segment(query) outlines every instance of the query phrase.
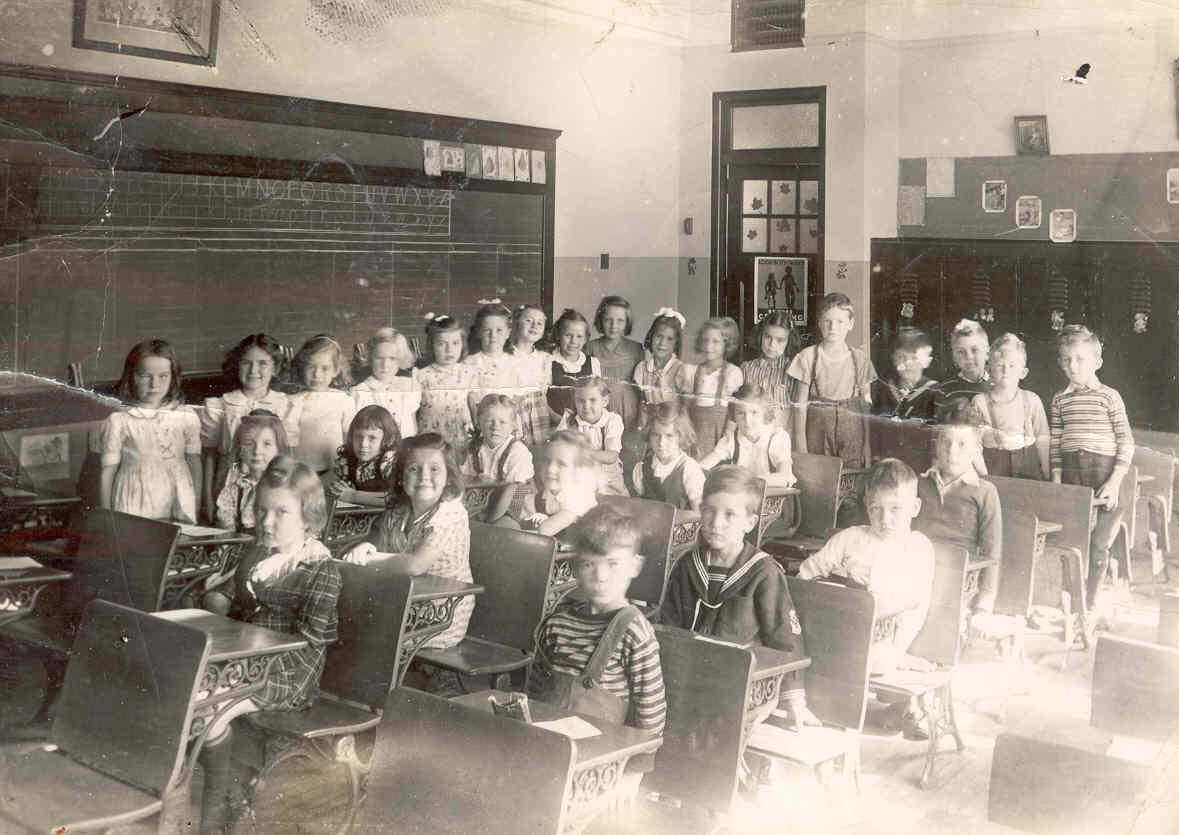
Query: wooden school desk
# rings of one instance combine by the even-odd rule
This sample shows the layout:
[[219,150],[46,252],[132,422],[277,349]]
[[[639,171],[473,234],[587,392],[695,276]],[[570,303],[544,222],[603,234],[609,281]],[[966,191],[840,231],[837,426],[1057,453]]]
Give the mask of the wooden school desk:
[[[533,722],[558,720],[576,715],[600,730],[600,735],[574,740],[574,764],[570,788],[565,798],[565,808],[562,817],[566,831],[580,831],[608,804],[631,758],[641,754],[653,754],[662,744],[661,737],[652,737],[636,729],[612,723],[599,718],[559,709],[542,702],[530,700],[529,705]],[[489,713],[493,712],[487,698],[493,694],[502,700],[507,696],[505,692],[486,690],[454,698],[452,702]],[[488,821],[488,825],[494,830],[496,822]]]
[[44,589],[53,584],[68,580],[72,575],[68,572],[38,565],[23,557],[0,557],[0,626],[24,616],[33,610],[37,598]]
[[445,631],[452,624],[455,608],[464,596],[481,594],[485,590],[482,585],[459,581],[428,574],[414,577],[400,653],[398,676],[396,682],[400,685],[409,663],[423,644],[431,638]]
[[186,534],[182,525],[182,532],[171,561],[165,583],[162,609],[166,610],[183,608],[197,601],[185,601],[186,596],[200,591],[206,579],[215,574],[232,571],[255,543],[255,536],[222,529],[204,529],[218,532],[205,535],[194,535]]

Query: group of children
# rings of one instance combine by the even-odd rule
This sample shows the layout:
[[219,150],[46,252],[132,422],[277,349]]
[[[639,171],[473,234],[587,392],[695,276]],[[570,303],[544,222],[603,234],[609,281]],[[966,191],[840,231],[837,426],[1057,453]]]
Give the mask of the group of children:
[[[700,512],[699,542],[675,564],[657,617],[663,622],[729,641],[803,651],[801,630],[780,564],[746,540],[758,520],[761,484],[791,485],[793,451],[834,455],[862,469],[867,524],[841,529],[800,567],[803,579],[836,575],[871,590],[890,625],[873,646],[872,669],[928,669],[930,663],[907,652],[925,620],[933,581],[932,539],[948,540],[997,565],[984,573],[974,608],[986,612],[994,604],[1001,562],[1001,511],[987,472],[1092,486],[1102,507],[1094,534],[1088,592],[1093,602],[1119,516],[1118,491],[1134,447],[1121,398],[1098,380],[1101,344],[1085,327],[1067,327],[1059,342],[1060,365],[1069,382],[1045,411],[1037,396],[1018,387],[1027,372],[1025,344],[1009,333],[990,343],[980,325],[963,321],[952,334],[958,377],[938,384],[925,377],[933,347],[922,333],[902,332],[893,353],[896,375],[881,381],[863,350],[847,345],[855,311],[845,295],[826,296],[816,311],[820,341],[803,349],[789,317],[772,313],[758,325],[759,357],[736,366],[731,360],[741,340],[732,319],[707,319],[696,332],[697,364],[680,360],[685,318],[669,308],[658,310],[642,344],[632,341],[631,305],[619,296],[604,297],[593,320],[600,337],[588,343],[589,321],[567,309],[552,326],[552,352],[544,351],[545,313],[528,305],[511,312],[496,299],[481,306],[468,333],[453,316],[427,316],[425,363],[419,366],[406,336],[392,329],[378,330],[361,354],[371,374],[352,388],[344,350],[330,335],[313,336],[294,356],[291,393],[276,389],[285,365],[281,346],[263,333],[246,337],[226,357],[224,371],[241,386],[194,409],[183,406],[176,352],[163,340],[141,343],[128,354],[119,390],[129,407],[111,415],[100,434],[102,505],[157,518],[196,522],[201,507],[222,526],[255,531],[262,549],[238,566],[226,610],[238,617],[302,633],[309,641],[242,710],[297,707],[309,699],[334,631],[339,577],[318,537],[326,520],[326,498],[385,508],[366,540],[343,556],[353,562],[388,561],[407,570],[470,581],[468,515],[461,501],[465,484],[484,480],[499,484],[480,519],[560,536],[575,549],[579,592],[557,608],[538,631],[539,682],[581,674],[592,661],[601,692],[622,701],[607,712],[651,733],[661,732],[666,708],[656,642],[648,620],[627,604],[626,589],[641,567],[635,521],[596,500],[599,493],[631,493]],[[933,466],[921,474],[891,456],[871,465],[869,419],[933,423]],[[474,604],[469,597],[431,646],[448,647],[462,639]],[[798,681],[785,684],[782,704],[798,725],[813,721]],[[625,460],[623,448],[638,437],[640,454]],[[905,732],[921,735],[911,710]]]

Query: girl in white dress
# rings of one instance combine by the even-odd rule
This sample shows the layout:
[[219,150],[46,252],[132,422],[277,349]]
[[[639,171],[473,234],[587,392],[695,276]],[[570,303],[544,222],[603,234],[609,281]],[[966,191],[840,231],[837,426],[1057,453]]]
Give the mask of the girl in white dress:
[[406,336],[392,327],[385,327],[378,330],[367,342],[367,358],[372,374],[352,388],[356,412],[368,405],[377,405],[386,409],[393,417],[401,437],[410,437],[417,434],[417,412],[421,405],[421,391],[414,366],[415,358]]
[[307,341],[294,357],[294,380],[305,390],[292,396],[291,420],[297,423],[298,442],[292,442],[295,457],[322,475],[333,468],[338,448],[343,445],[354,413],[354,401],[347,392],[350,382],[349,375],[339,343],[329,335],[319,334]]
[[[523,383],[520,365],[514,356],[508,352],[512,318],[509,309],[498,299],[487,300],[479,299],[481,306],[477,312],[469,333],[469,346],[471,353],[462,361],[473,370],[475,375],[468,396],[468,404],[471,414],[475,415],[484,396],[491,394],[501,394],[515,398],[523,388]],[[518,420],[514,433],[517,437],[522,434]]]
[[190,523],[197,522],[197,486],[202,484],[200,425],[196,412],[184,406],[180,385],[182,370],[174,349],[167,341],[155,339],[137,344],[127,356],[117,392],[132,408],[112,413],[106,420],[101,431],[100,503],[102,507],[150,518]]

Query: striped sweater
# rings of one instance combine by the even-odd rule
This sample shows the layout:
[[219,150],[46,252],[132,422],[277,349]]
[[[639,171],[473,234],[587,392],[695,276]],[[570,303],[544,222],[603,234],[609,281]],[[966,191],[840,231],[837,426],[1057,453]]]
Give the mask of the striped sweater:
[[1049,414],[1050,446],[1050,466],[1053,471],[1061,469],[1063,454],[1071,452],[1083,451],[1116,457],[1115,468],[1124,472],[1129,469],[1134,451],[1134,441],[1123,400],[1115,389],[1098,382],[1094,387],[1072,383],[1052,398]]
[[[658,643],[651,625],[640,613],[630,624],[620,643],[607,662],[600,683],[603,690],[628,701],[626,724],[654,735],[662,735],[667,710]],[[541,625],[537,639],[539,647],[559,671],[577,675],[584,670],[615,613],[591,614],[586,601],[564,601]]]

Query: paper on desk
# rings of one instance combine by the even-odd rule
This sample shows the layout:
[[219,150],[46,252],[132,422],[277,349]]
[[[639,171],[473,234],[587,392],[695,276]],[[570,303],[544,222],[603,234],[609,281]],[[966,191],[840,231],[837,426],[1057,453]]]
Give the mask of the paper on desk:
[[533,723],[534,725],[566,736],[575,740],[601,735],[601,731],[588,722],[577,716],[570,716],[560,719]]
[[7,487],[0,487],[0,495],[6,498],[37,498],[37,493],[17,488]]
[[363,507],[363,505],[358,504],[350,502],[341,501],[337,501],[335,506],[337,510],[344,509],[358,509]]
[[202,526],[191,524],[180,524],[181,534],[191,537],[203,537],[225,535],[229,534],[230,530],[213,527]]
[[0,571],[7,570],[16,570],[36,568],[42,567],[40,563],[28,557],[0,557]]

